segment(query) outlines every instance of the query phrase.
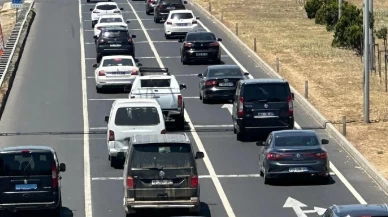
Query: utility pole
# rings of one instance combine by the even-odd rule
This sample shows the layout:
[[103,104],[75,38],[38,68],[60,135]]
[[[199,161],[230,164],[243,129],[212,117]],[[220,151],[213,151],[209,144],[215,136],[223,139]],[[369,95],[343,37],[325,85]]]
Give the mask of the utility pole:
[[339,0],[339,5],[338,3],[339,7],[338,16],[338,20],[340,20],[342,14],[342,10],[343,0]]
[[[370,54],[370,63],[369,68],[371,73],[373,69],[374,71],[374,60],[375,52],[374,39],[374,35],[373,28],[374,27],[370,26],[369,32],[369,36]],[[369,16],[369,15],[373,15],[373,0],[369,0],[369,11],[368,18]]]
[[369,53],[370,55],[369,48],[370,48],[369,43],[369,32],[370,28],[369,9],[369,0],[364,0],[364,14],[363,18],[364,26],[364,79],[364,107],[363,111],[364,115],[364,121],[365,123],[369,123],[369,100],[370,98],[369,93],[370,89],[369,86],[370,68],[369,64],[370,62]]

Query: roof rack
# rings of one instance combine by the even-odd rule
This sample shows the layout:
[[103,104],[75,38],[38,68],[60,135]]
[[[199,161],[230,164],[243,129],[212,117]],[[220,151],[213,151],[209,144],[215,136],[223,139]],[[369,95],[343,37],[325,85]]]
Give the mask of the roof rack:
[[168,68],[151,67],[140,67],[139,70],[141,76],[152,75],[172,75],[169,72]]

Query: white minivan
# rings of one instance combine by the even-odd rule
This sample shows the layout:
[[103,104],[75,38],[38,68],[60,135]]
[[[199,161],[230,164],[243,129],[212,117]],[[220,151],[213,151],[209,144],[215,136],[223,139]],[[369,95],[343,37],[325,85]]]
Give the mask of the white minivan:
[[128,144],[131,136],[142,134],[166,134],[164,118],[159,103],[154,99],[118,99],[113,102],[109,116],[105,116],[105,121],[108,125],[107,130],[107,143],[110,165],[115,168],[121,166],[124,162],[126,153],[128,148]]

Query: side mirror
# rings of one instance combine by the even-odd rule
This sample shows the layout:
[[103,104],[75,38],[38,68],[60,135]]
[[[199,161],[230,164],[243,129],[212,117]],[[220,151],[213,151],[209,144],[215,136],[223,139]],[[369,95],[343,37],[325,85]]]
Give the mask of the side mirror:
[[265,141],[260,141],[256,142],[256,145],[259,146],[265,146]]
[[185,4],[187,4],[187,1],[182,2]]
[[217,38],[217,41],[221,42],[222,40],[222,38]]
[[125,86],[124,87],[124,91],[126,92],[130,92],[132,87],[131,85],[127,85]]
[[98,66],[97,62],[96,64],[93,64],[93,68],[97,68]]
[[120,8],[120,10],[125,10],[122,8]]
[[108,123],[109,121],[109,116],[105,116],[105,122]]
[[181,89],[186,89],[187,88],[185,84],[180,84],[180,89],[183,90]]
[[143,64],[139,62],[135,64],[138,66],[143,66]]
[[244,72],[244,76],[247,76],[251,73],[248,72]]
[[203,74],[198,74],[198,77],[201,78],[203,77]]
[[291,93],[292,100],[294,100],[294,93]]
[[132,38],[136,38],[136,35],[131,35]]
[[203,159],[204,157],[204,153],[202,152],[196,152],[195,159]]
[[200,17],[196,17],[197,20],[200,20]]
[[321,141],[322,145],[329,144],[329,140],[325,139],[322,139]]
[[125,22],[129,24],[130,22],[130,20],[128,20]]
[[181,43],[185,40],[183,38],[179,38],[178,41],[180,43]]
[[93,37],[96,41],[98,38],[95,34]]
[[66,170],[66,165],[64,163],[60,163],[59,168],[60,173],[61,172],[65,172]]
[[90,11],[93,11],[93,8],[91,8]]

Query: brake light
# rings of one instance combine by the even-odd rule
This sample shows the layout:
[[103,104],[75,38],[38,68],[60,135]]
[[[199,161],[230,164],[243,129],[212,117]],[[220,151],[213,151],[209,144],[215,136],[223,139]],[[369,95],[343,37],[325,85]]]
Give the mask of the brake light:
[[177,99],[178,103],[178,107],[181,108],[183,105],[183,100],[182,95],[178,95],[178,101]]
[[168,21],[166,21],[167,26],[168,25],[172,25],[172,23],[169,19]]
[[115,141],[115,136],[114,131],[110,130],[109,131],[109,141]]
[[98,74],[98,76],[105,76],[106,75],[105,72],[106,71],[100,70]]
[[194,188],[194,187],[198,187],[199,182],[198,177],[199,176],[192,176],[191,179],[190,186]]
[[99,11],[95,10],[94,9],[93,13],[101,13]]
[[161,134],[166,134],[166,130],[164,128],[161,132]]
[[132,177],[130,176],[128,176],[126,182],[127,189],[133,189],[134,187],[134,181]]
[[101,27],[96,27],[97,30],[101,30]]
[[239,102],[238,111],[237,113],[238,117],[242,117],[244,114],[243,108],[244,104],[244,100],[243,97],[240,97]]
[[199,22],[195,21],[192,21],[192,24],[197,24]]
[[21,153],[30,153],[30,150],[22,150]]
[[323,159],[327,158],[327,153],[325,152],[319,152],[321,153],[316,153],[315,156],[316,158]]
[[137,69],[132,69],[131,74],[132,75],[138,75],[138,73]]
[[209,86],[207,87],[211,86],[214,86],[218,83],[214,80],[208,80],[210,81],[206,81],[205,86]]
[[149,0],[146,2],[151,3],[153,2],[153,0]]
[[132,39],[130,37],[128,40],[128,43],[132,43]]
[[293,101],[292,96],[289,96],[288,99],[288,107],[289,107],[288,111],[289,115],[293,115]]
[[103,38],[102,40],[101,38],[99,41],[100,44],[103,44],[104,42]]
[[57,167],[55,163],[55,161],[52,165],[52,187],[54,188],[58,188],[58,180]]
[[213,42],[215,43],[210,43],[209,46],[219,46],[219,43],[217,42]]
[[191,43],[184,43],[184,46],[187,47],[193,47],[193,44]]

